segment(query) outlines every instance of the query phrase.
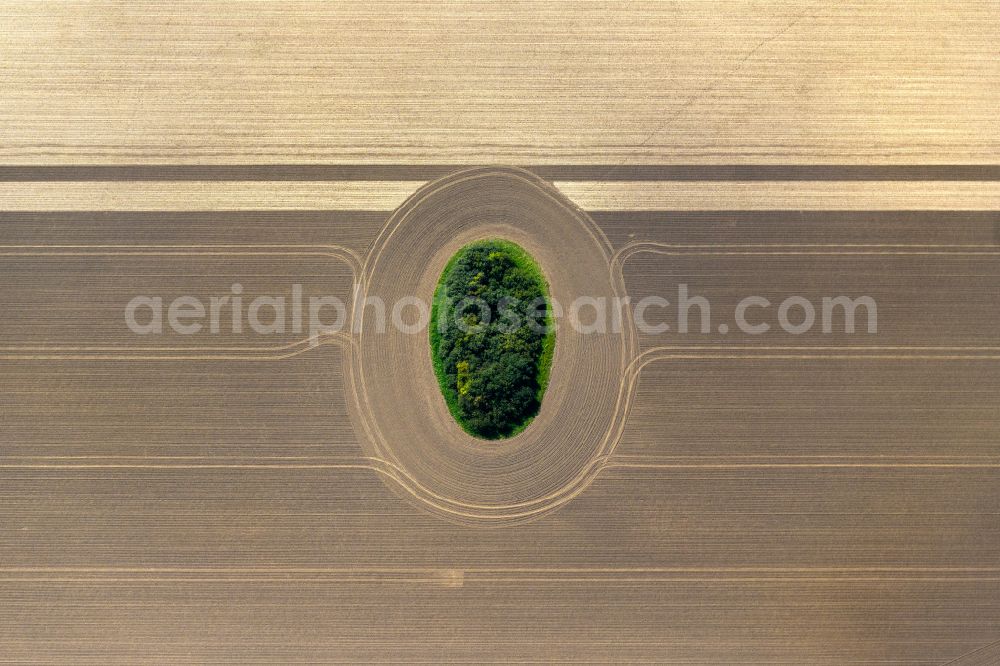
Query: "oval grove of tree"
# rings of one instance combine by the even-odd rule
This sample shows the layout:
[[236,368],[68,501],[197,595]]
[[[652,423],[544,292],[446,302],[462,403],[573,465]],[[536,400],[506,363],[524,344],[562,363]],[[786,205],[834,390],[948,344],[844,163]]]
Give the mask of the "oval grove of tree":
[[457,423],[469,434],[482,439],[498,439],[512,437],[525,428],[539,411],[548,381],[555,344],[555,333],[547,284],[537,263],[523,248],[510,241],[492,239],[474,242],[458,251],[446,265],[435,292],[431,316],[430,342],[433,365],[444,399]]

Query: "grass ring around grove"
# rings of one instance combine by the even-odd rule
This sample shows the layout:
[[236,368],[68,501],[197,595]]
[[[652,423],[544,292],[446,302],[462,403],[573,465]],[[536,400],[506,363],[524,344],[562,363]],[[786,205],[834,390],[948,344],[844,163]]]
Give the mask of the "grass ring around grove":
[[482,238],[506,238],[528,250],[548,277],[552,300],[567,306],[580,296],[613,299],[626,296],[621,279],[610,267],[611,245],[594,222],[550,185],[530,173],[512,168],[482,168],[460,171],[422,187],[391,215],[365,262],[355,300],[356,341],[350,352],[348,387],[355,430],[367,456],[377,460],[384,480],[406,497],[443,516],[465,524],[492,525],[530,520],[564,504],[591,483],[621,435],[635,384],[625,371],[634,355],[635,334],[631,317],[624,317],[622,330],[583,334],[561,323],[547,393],[538,415],[525,430],[498,447],[466,434],[450,415],[434,375],[426,334],[403,333],[390,325],[379,331],[370,309],[359,308],[366,297],[379,297],[388,305],[414,296],[429,304],[445,263],[462,247]]

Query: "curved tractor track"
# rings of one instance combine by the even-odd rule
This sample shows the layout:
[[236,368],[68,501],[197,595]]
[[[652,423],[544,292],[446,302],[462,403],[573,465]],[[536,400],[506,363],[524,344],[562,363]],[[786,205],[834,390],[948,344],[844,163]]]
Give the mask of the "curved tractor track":
[[558,331],[550,385],[539,414],[524,432],[500,443],[469,437],[453,420],[442,397],[431,364],[427,334],[405,334],[388,325],[381,329],[371,308],[364,308],[365,299],[379,297],[388,305],[413,295],[429,304],[444,264],[458,249],[478,239],[500,237],[517,242],[535,257],[547,277],[553,299],[566,306],[579,296],[622,298],[626,295],[620,272],[612,270],[612,247],[594,222],[551,186],[527,171],[509,168],[480,168],[458,172],[422,187],[389,218],[361,269],[352,320],[356,338],[349,352],[348,382],[356,431],[367,455],[384,463],[383,478],[395,479],[405,494],[435,512],[463,523],[485,525],[525,521],[558,507],[588,487],[612,452],[623,430],[635,384],[635,335],[630,317],[623,317],[622,330],[584,335],[563,324]]

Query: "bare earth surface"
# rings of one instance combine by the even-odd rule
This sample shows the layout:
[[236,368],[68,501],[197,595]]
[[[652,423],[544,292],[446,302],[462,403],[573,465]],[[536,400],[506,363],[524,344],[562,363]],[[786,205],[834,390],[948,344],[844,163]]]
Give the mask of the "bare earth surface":
[[[104,3],[5,5],[0,50],[0,545],[0,661],[7,663],[254,663],[554,661],[558,662],[996,664],[1000,634],[1000,182],[995,8],[988,3],[828,3],[444,4],[177,4],[160,7]],[[550,387],[538,418],[518,437],[502,444],[473,441],[454,424],[438,392],[424,335],[380,334],[362,296],[429,298],[442,267],[458,246],[494,234],[513,238],[537,258],[559,302],[583,295],[675,298],[681,282],[712,301],[712,329],[704,335],[560,332]],[[237,283],[244,296],[336,295],[349,304],[347,332],[310,337],[310,331],[135,335],[124,325],[124,305],[135,295],[232,297]],[[733,324],[735,302],[751,293],[772,299],[870,294],[879,304],[878,334],[743,335]]]

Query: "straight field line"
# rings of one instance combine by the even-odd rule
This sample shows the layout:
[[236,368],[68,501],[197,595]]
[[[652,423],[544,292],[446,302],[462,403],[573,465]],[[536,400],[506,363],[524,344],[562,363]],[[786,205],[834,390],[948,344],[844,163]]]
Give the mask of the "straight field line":
[[[701,210],[831,210],[854,211],[880,210],[989,211],[1000,210],[1000,181],[883,180],[813,181],[796,180],[778,181],[660,180],[614,181],[557,180],[554,185],[582,209],[597,211]],[[215,211],[394,210],[427,181],[421,180],[378,181],[302,181],[284,180],[262,181],[90,181],[0,181],[0,211],[18,212],[29,211]]]

